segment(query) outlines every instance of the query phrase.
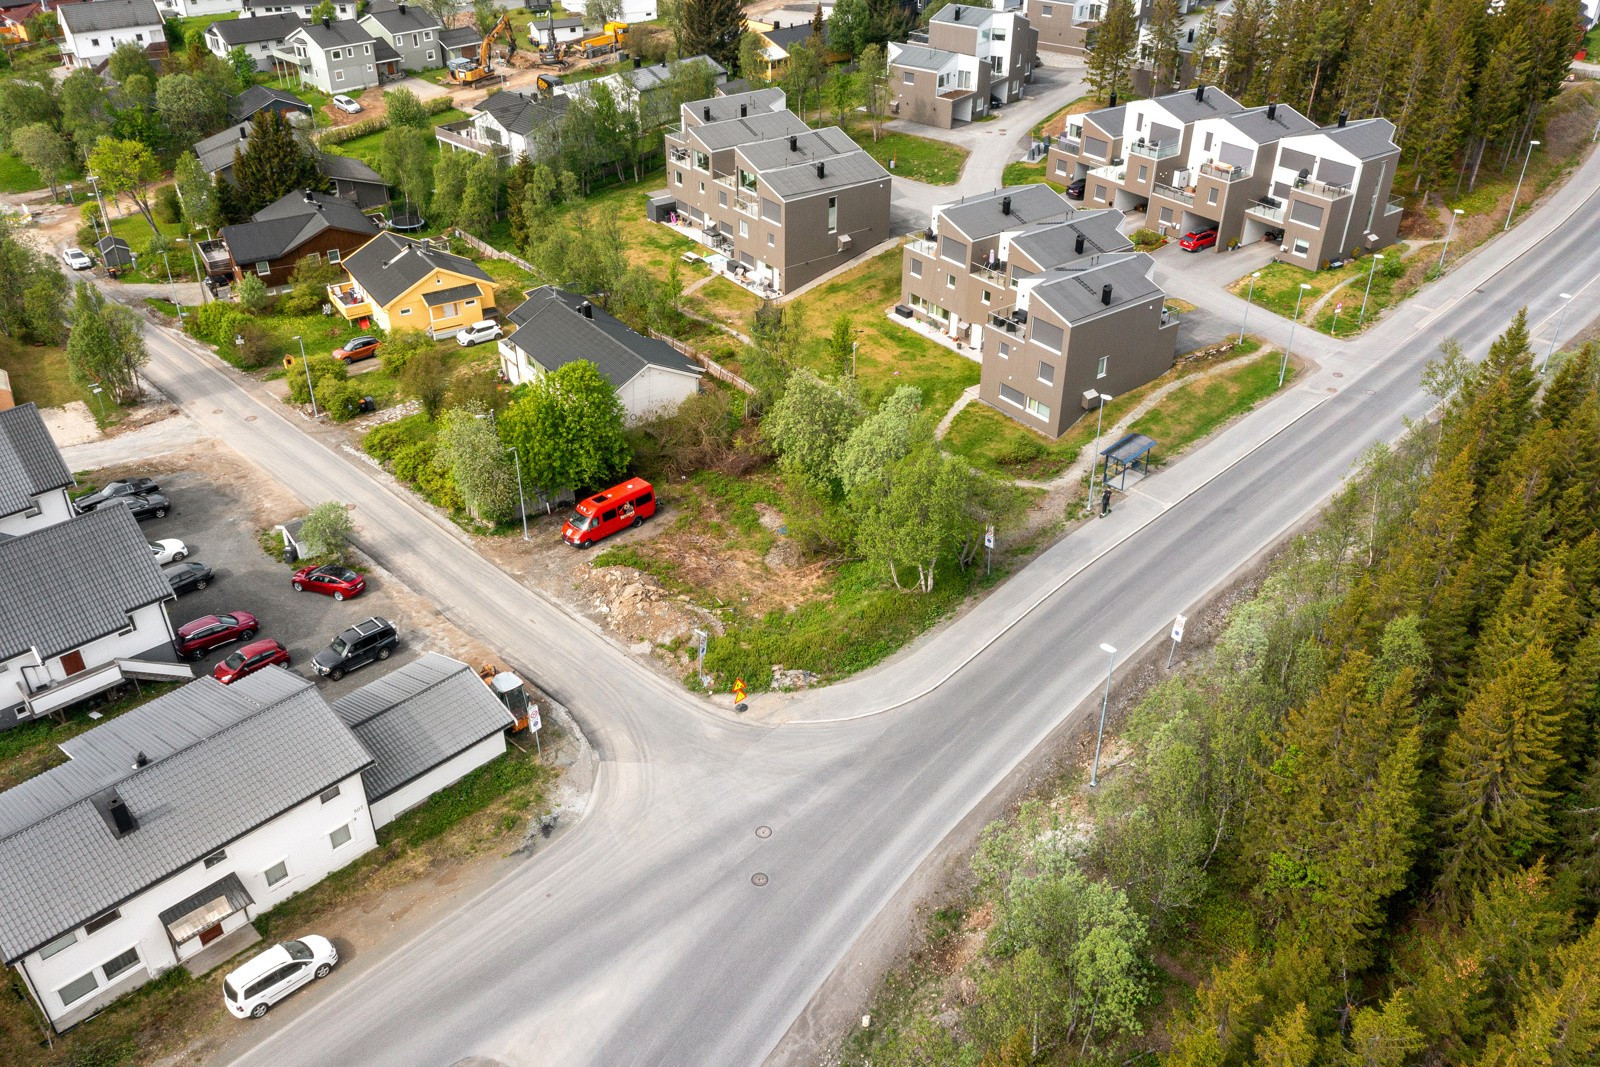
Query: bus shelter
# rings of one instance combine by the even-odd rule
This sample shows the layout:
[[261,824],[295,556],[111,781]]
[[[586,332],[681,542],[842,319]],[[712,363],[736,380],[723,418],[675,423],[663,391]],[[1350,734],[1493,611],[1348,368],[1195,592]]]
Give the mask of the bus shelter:
[[1131,470],[1141,475],[1148,475],[1150,455],[1158,442],[1144,434],[1130,433],[1114,443],[1100,453],[1102,467],[1100,484],[1109,486],[1113,478],[1117,480],[1116,490],[1125,491],[1127,474]]

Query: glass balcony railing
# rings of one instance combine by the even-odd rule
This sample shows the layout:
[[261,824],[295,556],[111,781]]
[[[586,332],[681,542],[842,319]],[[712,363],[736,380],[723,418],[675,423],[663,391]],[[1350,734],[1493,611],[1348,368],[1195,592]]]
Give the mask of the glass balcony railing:
[[1125,148],[1126,154],[1159,160],[1172,157],[1180,151],[1181,146],[1180,142],[1151,142],[1141,138]]

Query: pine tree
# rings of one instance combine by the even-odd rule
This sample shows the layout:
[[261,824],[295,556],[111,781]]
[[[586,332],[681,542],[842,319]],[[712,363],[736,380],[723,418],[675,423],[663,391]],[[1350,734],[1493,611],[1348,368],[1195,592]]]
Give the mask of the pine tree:
[[1342,1060],[1344,1067],[1401,1067],[1423,1044],[1422,1033],[1411,1023],[1409,997],[1403,992],[1396,992],[1380,1007],[1365,1007],[1358,1010],[1352,1018],[1351,1032]]
[[237,214],[246,217],[292,192],[304,189],[327,190],[327,180],[319,171],[314,154],[301,140],[282,113],[264,108],[254,116],[249,141],[243,149],[235,148],[232,172]]
[[1515,1030],[1509,1034],[1492,1036],[1480,1062],[1485,1067],[1590,1067],[1600,1060],[1600,921],[1595,922],[1585,936],[1559,950],[1547,976],[1537,975],[1519,1010]]
[[679,41],[680,53],[686,57],[706,54],[730,70],[734,68],[738,58],[739,42],[744,30],[744,12],[739,0],[684,0],[682,20],[683,26]]
[[1137,18],[1132,0],[1108,0],[1104,19],[1096,30],[1093,48],[1088,59],[1086,77],[1097,98],[1107,101],[1113,93],[1126,96],[1129,85],[1129,77],[1136,53],[1139,34]]
[[1261,1067],[1311,1067],[1316,1057],[1317,1041],[1309,1026],[1307,1006],[1301,1003],[1292,1011],[1278,1017],[1255,1041],[1255,1063]]

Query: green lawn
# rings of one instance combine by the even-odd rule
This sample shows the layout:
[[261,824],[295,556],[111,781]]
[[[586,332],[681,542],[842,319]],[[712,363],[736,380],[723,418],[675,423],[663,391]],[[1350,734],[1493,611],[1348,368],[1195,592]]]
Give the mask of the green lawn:
[[45,188],[47,184],[39,174],[11,150],[0,152],[0,193],[19,193]]
[[[125,269],[119,276],[122,281],[145,283],[163,283],[167,281],[167,264],[170,263],[173,280],[193,280],[193,261],[187,245],[178,244],[168,253],[166,263],[158,256],[147,259],[146,254],[152,235],[151,228],[141,213],[135,212],[112,219],[110,225],[112,234],[125,240],[137,258],[137,269]],[[173,239],[187,236],[187,230],[183,223],[158,223],[161,234]]]
[[[1249,297],[1254,305],[1287,318],[1293,318],[1301,283],[1309,286],[1300,302],[1300,322],[1308,322],[1311,310],[1321,296],[1344,282],[1349,282],[1317,318],[1319,331],[1326,332],[1331,324],[1332,304],[1343,302],[1353,320],[1358,310],[1367,275],[1372,266],[1371,258],[1363,257],[1337,269],[1313,271],[1289,264],[1274,262],[1262,267],[1254,284],[1252,295],[1250,274],[1242,277],[1230,285],[1230,291],[1242,297]],[[1410,249],[1405,243],[1399,243],[1384,251],[1382,255],[1404,257]],[[1388,297],[1391,291],[1382,284],[1386,281],[1381,275],[1373,280],[1374,298],[1382,291]],[[1339,337],[1354,331],[1353,321],[1347,329],[1342,312]]]
[[209,27],[215,22],[233,20],[239,17],[238,12],[205,16],[167,17],[167,22],[176,24],[182,29],[185,42],[198,38],[202,38]]
[[101,426],[110,426],[121,420],[124,411],[104,396],[98,401],[90,391],[80,387],[70,379],[65,348],[23,345],[0,336],[0,368],[8,372],[15,403],[33,402],[42,408],[60,407],[75,401],[83,401]]
[[1169,456],[1208,434],[1232,418],[1250,409],[1278,389],[1277,377],[1281,358],[1278,353],[1271,353],[1227,372],[1209,376],[1180,386],[1131,425],[1130,431],[1147,435],[1158,442],[1158,451]]
[[847,131],[857,144],[897,177],[937,185],[954,184],[959,178],[968,155],[967,150],[944,142],[910,134],[886,131],[874,142],[869,124],[852,124]]
[[[379,130],[340,144],[323,144],[318,146],[325,152],[359,159],[376,169],[378,164],[382,142],[388,130]],[[468,118],[465,112],[452,108],[444,111],[433,117],[432,121],[435,126]],[[427,148],[431,158],[436,158],[439,150],[437,139],[428,141]]]
[[1007,165],[1003,171],[1002,184],[1008,187],[1018,185],[1044,183],[1059,193],[1065,194],[1065,186],[1045,177],[1048,159],[1042,159],[1036,163],[1030,164],[1020,161],[1016,161]]

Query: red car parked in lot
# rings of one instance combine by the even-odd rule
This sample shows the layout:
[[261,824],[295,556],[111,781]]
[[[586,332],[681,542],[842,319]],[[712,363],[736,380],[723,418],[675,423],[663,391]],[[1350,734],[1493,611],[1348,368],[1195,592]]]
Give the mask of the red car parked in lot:
[[349,568],[337,565],[324,566],[303,568],[292,577],[292,586],[297,591],[312,591],[332,596],[336,601],[356,597],[366,589],[365,577]]
[[249,641],[259,629],[256,617],[246,611],[226,614],[210,615],[192,621],[179,628],[175,645],[176,652],[181,656],[199,661],[211,649],[237,641]]
[[1198,251],[1208,247],[1214,246],[1217,240],[1218,232],[1215,228],[1189,232],[1182,237],[1179,243],[1181,249],[1192,252]]
[[223,684],[229,684],[241,678],[272,665],[291,666],[291,657],[287,650],[274,639],[261,639],[247,644],[227,657],[213,668],[213,677]]
[[332,357],[337,360],[348,363],[353,362],[375,356],[382,344],[373,336],[358,336],[348,341],[341,347],[332,351]]

